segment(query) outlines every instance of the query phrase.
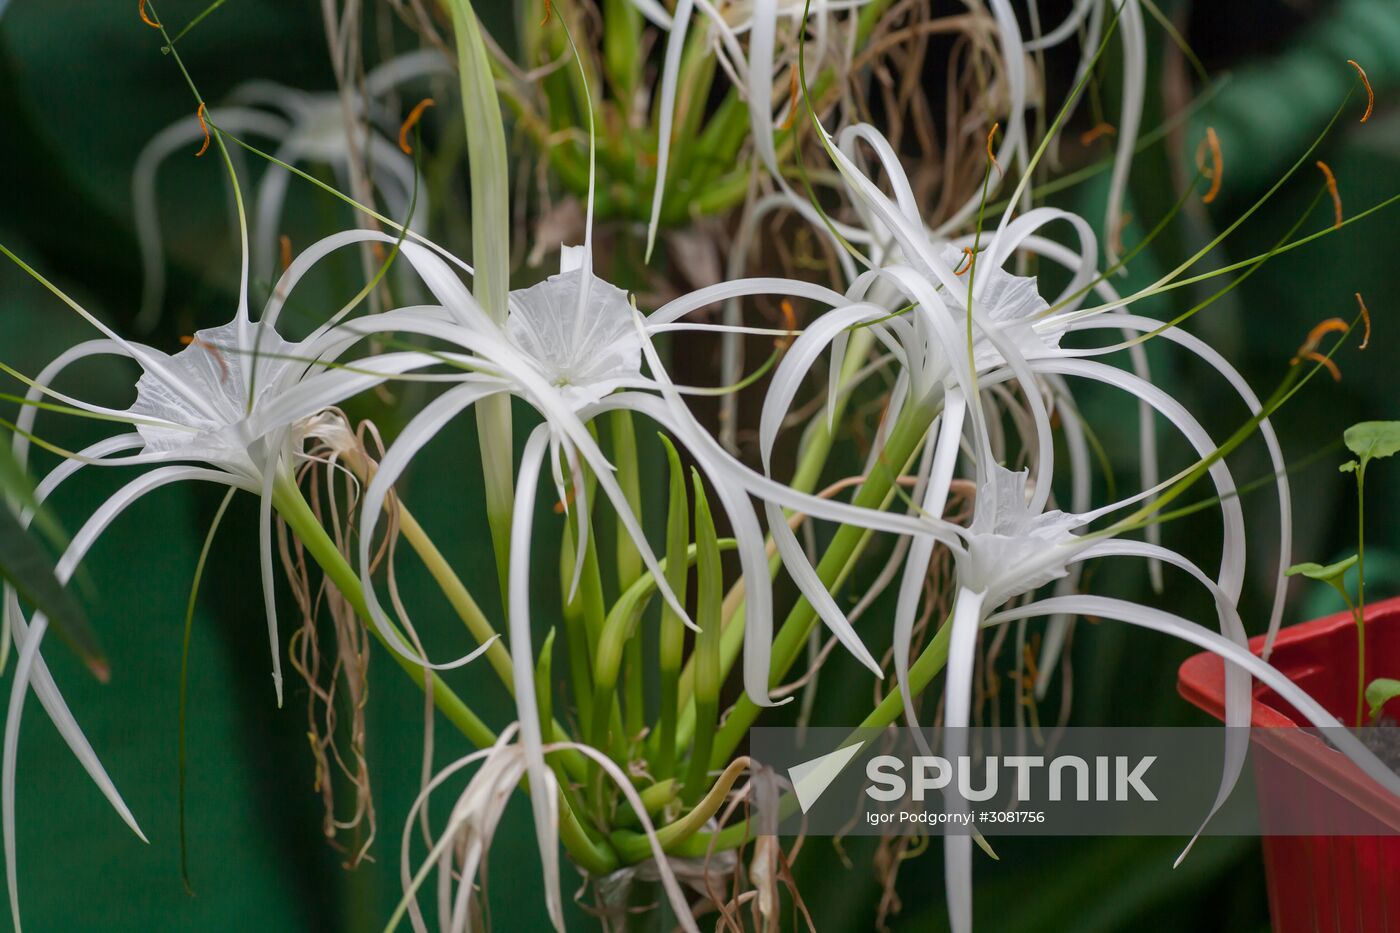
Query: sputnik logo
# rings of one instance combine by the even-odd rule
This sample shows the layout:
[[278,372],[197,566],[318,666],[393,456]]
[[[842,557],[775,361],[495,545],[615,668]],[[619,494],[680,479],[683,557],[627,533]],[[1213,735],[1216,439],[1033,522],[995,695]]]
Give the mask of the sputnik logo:
[[791,767],[788,773],[802,812],[807,813],[820,797],[864,746],[865,742],[861,741]]

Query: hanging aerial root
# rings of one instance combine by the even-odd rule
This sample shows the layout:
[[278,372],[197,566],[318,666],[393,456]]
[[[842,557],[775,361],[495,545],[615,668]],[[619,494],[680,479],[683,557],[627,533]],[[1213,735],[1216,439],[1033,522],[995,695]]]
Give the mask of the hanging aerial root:
[[1375,97],[1373,90],[1365,71],[1357,61],[1349,59],[1347,61],[1357,72],[1367,94],[1367,104],[1364,112],[1359,122],[1365,124],[1373,112]]
[[1364,325],[1364,330],[1363,339],[1358,349],[1364,350],[1368,346],[1371,334],[1371,319],[1368,308],[1359,292],[1355,294]]
[[[1223,174],[1223,156],[1218,137],[1213,127],[1207,127],[1206,137],[1198,147],[1196,160],[1198,167],[1211,181],[1210,187],[1202,199],[1203,203],[1210,204],[1215,200],[1221,189]],[[1205,153],[1208,149],[1211,159],[1211,166],[1209,170],[1205,166]]]
[[152,18],[146,11],[147,0],[139,0],[138,7],[138,13],[142,21],[147,25],[153,28],[161,29],[161,23],[157,20]]
[[1081,134],[1080,139],[1081,145],[1086,147],[1091,145],[1099,139],[1105,136],[1116,136],[1116,128],[1107,122],[1099,122],[1098,124]]
[[200,101],[197,111],[197,116],[200,127],[204,135],[203,143],[200,148],[196,153],[196,157],[200,157],[208,150],[211,138],[209,129],[205,119],[205,112],[206,108],[205,103]]
[[1334,228],[1340,228],[1343,223],[1343,208],[1335,176],[1331,169],[1325,162],[1318,160],[1315,164],[1323,174],[1328,192],[1332,200],[1334,209]]
[[399,148],[407,155],[412,155],[412,148],[408,141],[408,134],[419,122],[423,113],[428,107],[435,106],[435,100],[429,97],[422,100],[412,109],[400,127],[398,138]]

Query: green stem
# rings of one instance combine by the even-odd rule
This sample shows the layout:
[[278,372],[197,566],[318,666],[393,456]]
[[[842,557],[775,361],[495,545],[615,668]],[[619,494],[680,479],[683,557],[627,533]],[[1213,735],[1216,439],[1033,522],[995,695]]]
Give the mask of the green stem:
[[[853,501],[854,506],[871,509],[879,508],[893,488],[897,475],[917,452],[938,409],[928,399],[909,403],[896,422],[877,466],[862,484]],[[806,599],[800,599],[779,630],[773,646],[769,687],[778,684],[798,658],[817,619],[816,611]],[[849,571],[849,563],[868,534],[867,529],[844,523],[833,537],[816,569],[824,586],[833,591]],[[738,745],[761,710],[746,696],[738,701],[718,733],[711,759],[711,767],[721,767]]]
[[[610,429],[617,480],[623,492],[628,507],[640,524],[642,517],[640,479],[636,435],[631,411],[620,409],[610,414]],[[623,708],[627,737],[640,735],[645,727],[643,641],[639,631],[636,636],[627,640],[625,650]],[[620,592],[625,592],[641,577],[643,565],[639,549],[619,517],[616,526],[617,580]]]
[[[353,569],[316,518],[298,488],[290,480],[282,479],[274,487],[274,507],[331,582],[360,617],[366,621],[369,632],[388,647],[387,641],[372,618],[366,602],[358,573]],[[478,748],[487,748],[496,741],[497,736],[455,693],[441,678],[434,676],[432,680],[433,697],[436,704],[450,722]],[[423,667],[391,648],[387,651],[421,689],[425,680]],[[387,622],[401,636],[392,622]]]
[[[274,487],[274,507],[331,582],[361,618],[365,620],[367,629],[382,643],[389,646],[370,615],[358,575],[346,560],[319,522],[295,484],[288,479],[282,479]],[[569,805],[567,798],[561,794],[560,821],[560,839],[573,860],[592,874],[605,874],[617,867],[617,857],[606,845],[590,838]],[[497,736],[439,676],[433,676],[431,686],[434,703],[447,719],[478,748],[487,748],[496,742]],[[424,668],[389,647],[389,653],[420,689],[424,689],[425,675]]]
[[398,506],[398,521],[399,529],[459,617],[479,644],[490,644],[484,655],[507,689],[514,694],[513,674],[510,657],[493,626],[438,548],[401,501]]
[[[702,858],[711,852],[735,848],[744,844],[755,836],[750,817],[714,833],[682,834],[672,829],[680,820],[657,831],[665,841],[663,845],[667,852],[681,857]],[[910,692],[917,694],[926,689],[936,675],[943,670],[947,660],[951,626],[945,622],[921,653],[909,671]],[[842,746],[848,745],[863,732],[882,729],[894,723],[904,709],[900,691],[893,691],[860,724]],[[650,856],[649,851],[643,852],[636,842],[615,831],[611,839],[625,863],[634,863]],[[788,793],[779,800],[778,820],[782,821],[796,811],[797,799]]]
[[1366,673],[1365,585],[1364,554],[1364,478],[1367,462],[1364,458],[1359,463],[1356,472],[1358,496],[1358,599],[1354,614],[1357,630],[1358,661],[1356,723],[1359,728],[1364,724]]

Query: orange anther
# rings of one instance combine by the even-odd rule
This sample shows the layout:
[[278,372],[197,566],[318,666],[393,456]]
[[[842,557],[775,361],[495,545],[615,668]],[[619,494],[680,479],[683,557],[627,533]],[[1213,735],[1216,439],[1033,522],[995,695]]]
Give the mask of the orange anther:
[[795,311],[790,300],[785,298],[780,301],[780,308],[788,334],[774,340],[774,346],[779,349],[785,349],[790,345],[797,330],[797,321]]
[[1343,222],[1343,209],[1335,176],[1329,166],[1324,162],[1319,160],[1315,163],[1324,176],[1327,189],[1332,199],[1334,208],[1334,227],[1340,227]]
[[1333,317],[1323,321],[1311,329],[1302,349],[1314,350],[1320,343],[1322,337],[1329,333],[1349,331],[1350,327],[1343,319]]
[[1081,145],[1088,146],[1103,136],[1112,136],[1116,135],[1116,130],[1112,125],[1105,122],[1101,122],[1093,127],[1081,134],[1080,139]]
[[204,134],[204,140],[202,145],[196,154],[196,157],[202,156],[207,150],[210,144],[210,134],[208,126],[205,120],[205,103],[201,101],[197,110],[197,116],[200,127]]
[[[1211,179],[1211,184],[1208,191],[1203,197],[1203,203],[1210,204],[1215,200],[1221,188],[1223,173],[1223,156],[1218,137],[1213,128],[1209,126],[1206,131],[1206,138],[1198,148],[1197,153],[1197,164],[1201,171]],[[1212,160],[1212,166],[1209,172],[1205,170],[1203,149],[1208,149]]]
[[561,515],[567,511],[568,506],[572,504],[576,495],[576,487],[571,483],[565,499],[556,501],[553,507],[554,514]]
[[550,0],[544,0],[544,10],[542,18],[539,24],[542,27],[548,24],[551,18],[552,12],[552,6]]
[[160,22],[154,19],[147,13],[146,8],[147,0],[139,0],[138,9],[139,16],[144,23],[153,28],[161,28]]
[[795,122],[799,97],[799,75],[797,67],[793,65],[790,69],[789,108],[787,116],[780,127],[781,130],[789,130]]
[[1326,367],[1336,381],[1340,381],[1341,373],[1335,363],[1328,357],[1318,352],[1317,348],[1325,335],[1336,332],[1344,333],[1350,330],[1350,325],[1339,318],[1329,318],[1319,323],[1311,329],[1305,341],[1289,365],[1297,365],[1304,360],[1313,361]]
[[1354,60],[1348,59],[1347,61],[1357,72],[1367,93],[1368,100],[1365,110],[1360,120],[1363,124],[1368,120],[1373,111],[1375,96],[1365,71],[1359,63]]
[[1120,216],[1117,224],[1111,232],[1111,236],[1110,243],[1115,253],[1120,255],[1124,252],[1123,243],[1123,234],[1127,226],[1133,218],[1133,214],[1129,212],[1125,212]]
[[1325,367],[1333,377],[1334,381],[1341,382],[1341,374],[1339,368],[1333,360],[1326,356],[1316,351],[1306,351],[1300,354],[1300,358],[1316,362]]
[[292,245],[289,235],[283,234],[279,236],[281,268],[284,274],[291,264],[293,259],[292,252]]
[[1363,341],[1358,348],[1363,350],[1368,346],[1371,333],[1371,318],[1367,307],[1359,292],[1354,294],[1356,298],[1364,324],[1364,330]]
[[959,276],[966,273],[971,267],[975,260],[975,254],[973,248],[964,246],[961,249],[967,262],[964,265],[960,260],[959,268],[955,268],[954,274]]
[[986,145],[986,152],[991,165],[995,166],[999,174],[1004,175],[1005,174],[994,155],[993,148],[994,137],[999,129],[999,123],[994,123],[987,136]]
[[408,134],[419,121],[425,109],[436,104],[432,98],[424,98],[412,109],[400,128],[398,139],[400,149],[406,154],[412,155],[412,149],[408,142]]

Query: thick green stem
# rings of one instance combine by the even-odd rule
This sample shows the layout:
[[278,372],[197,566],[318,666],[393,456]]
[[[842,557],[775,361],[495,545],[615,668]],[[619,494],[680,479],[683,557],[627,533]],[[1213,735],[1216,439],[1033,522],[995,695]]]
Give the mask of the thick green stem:
[[696,623],[700,629],[695,641],[695,705],[697,716],[696,739],[682,792],[682,800],[690,805],[699,800],[707,787],[711,745],[718,716],[720,691],[723,677],[720,665],[721,613],[723,590],[720,550],[708,504],[698,472],[692,472],[695,504],[695,536],[697,552],[697,604]]
[[[892,490],[898,474],[917,452],[936,413],[936,406],[924,399],[910,404],[899,416],[886,444],[878,465],[865,480],[853,500],[854,506],[872,509],[880,508]],[[809,601],[801,598],[790,612],[774,641],[770,671],[770,687],[778,684],[798,658],[818,617]],[[822,584],[833,592],[849,572],[849,564],[869,531],[851,524],[844,524],[837,530],[816,569]],[[712,753],[711,767],[720,767],[732,755],[761,709],[746,696],[740,698],[721,728]]]
[[[659,637],[658,661],[660,677],[660,708],[657,738],[659,745],[653,748],[651,756],[654,772],[659,779],[669,778],[674,774],[677,749],[677,726],[680,695],[680,676],[684,647],[684,625],[680,617],[668,603],[662,607]],[[684,605],[688,573],[682,559],[689,549],[689,505],[684,472],[677,450],[663,433],[661,439],[665,448],[669,466],[669,499],[668,503],[666,580],[678,602]]]
[[406,507],[399,503],[398,517],[399,529],[432,577],[451,606],[479,644],[490,644],[484,656],[509,691],[514,692],[513,677],[510,657],[493,626],[440,551]]
[[[827,463],[835,439],[823,418],[810,431],[801,446],[798,465],[789,486],[798,492],[811,493]],[[869,328],[861,328],[852,333],[841,368],[838,394],[833,404],[830,423],[835,424],[840,422],[849,401],[851,382],[864,364],[874,343],[874,336]],[[729,675],[742,649],[744,630],[743,581],[739,581],[726,596],[721,644],[721,669],[725,678]],[[694,672],[692,659],[682,672],[679,685],[679,708],[683,711],[677,733],[677,748],[684,748],[694,734],[695,714],[692,698]],[[769,570],[770,576],[776,575],[782,562],[775,554],[770,560]]]
[[[620,409],[610,414],[610,425],[616,478],[624,494],[628,507],[640,523],[642,519],[640,480],[636,436],[631,411]],[[644,663],[643,640],[639,632],[626,642],[625,651],[623,710],[627,737],[639,735],[645,729],[644,706]],[[619,517],[616,527],[617,580],[620,592],[625,592],[642,574],[643,564],[639,549]]]

